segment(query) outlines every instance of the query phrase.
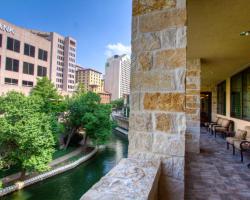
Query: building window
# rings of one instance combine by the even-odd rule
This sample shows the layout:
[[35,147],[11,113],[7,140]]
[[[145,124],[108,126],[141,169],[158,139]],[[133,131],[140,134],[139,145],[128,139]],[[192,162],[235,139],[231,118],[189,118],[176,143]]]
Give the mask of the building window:
[[246,120],[250,120],[250,67],[248,68],[243,72],[242,77],[243,75],[242,86],[242,118]]
[[34,64],[29,63],[25,62],[23,64],[23,73],[25,74],[34,75]]
[[5,69],[9,71],[19,72],[17,71],[19,71],[19,61],[18,60],[7,57],[6,60],[6,64]]
[[40,49],[39,48],[38,58],[41,60],[47,61],[48,52],[44,50]]
[[9,37],[7,39],[7,49],[10,50],[14,51],[19,53],[20,51],[20,41],[17,40]]
[[237,118],[241,118],[242,116],[242,74],[240,73],[231,78],[231,116]]
[[245,70],[231,77],[231,116],[237,118],[241,119],[250,120],[250,67]]
[[226,81],[223,81],[223,82],[217,85],[217,113],[222,115],[226,115]]
[[47,68],[46,67],[38,66],[37,72],[37,76],[42,76],[40,77],[47,76]]
[[31,57],[35,57],[35,47],[31,45],[25,43],[24,46],[24,55],[31,56]]
[[2,47],[2,34],[0,34],[0,47]]
[[22,86],[31,87],[33,87],[33,82],[31,81],[27,81],[23,80],[22,82]]
[[5,78],[5,84],[18,85],[18,80],[16,79],[9,78]]

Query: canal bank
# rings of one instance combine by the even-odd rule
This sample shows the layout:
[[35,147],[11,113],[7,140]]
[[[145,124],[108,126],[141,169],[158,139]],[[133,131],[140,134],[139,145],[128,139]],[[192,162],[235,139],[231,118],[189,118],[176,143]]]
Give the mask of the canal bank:
[[97,154],[92,158],[86,162],[72,170],[46,180],[31,186],[7,196],[0,198],[6,200],[58,200],[77,200],[94,184],[103,176],[111,170],[123,157],[127,157],[127,152],[128,142],[127,137],[120,133],[115,131],[112,136],[109,142],[105,148],[99,150]]

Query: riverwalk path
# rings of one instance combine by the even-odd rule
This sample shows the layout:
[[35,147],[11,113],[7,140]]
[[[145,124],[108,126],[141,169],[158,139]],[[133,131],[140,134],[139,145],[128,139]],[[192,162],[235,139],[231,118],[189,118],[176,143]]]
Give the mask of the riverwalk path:
[[[62,163],[84,152],[84,148],[82,146],[73,151],[52,161],[49,165],[52,169],[54,168],[61,163]],[[12,174],[1,179],[1,180],[4,184],[8,184],[14,182],[14,181],[19,179],[21,175],[21,172],[16,172],[18,173]],[[32,174],[26,173],[24,180],[27,178],[29,178],[33,175]],[[37,175],[37,173],[32,173],[35,175]]]

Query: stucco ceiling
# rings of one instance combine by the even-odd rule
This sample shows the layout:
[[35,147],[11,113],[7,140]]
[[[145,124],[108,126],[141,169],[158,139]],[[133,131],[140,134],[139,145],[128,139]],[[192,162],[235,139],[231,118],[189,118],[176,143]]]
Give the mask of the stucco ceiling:
[[240,32],[250,30],[250,0],[187,0],[188,25],[187,42],[188,40],[187,55],[188,58],[201,58],[202,71],[201,75],[202,77],[201,81],[203,86],[204,86],[219,82],[223,80],[246,67],[247,64],[250,63],[250,36],[240,36]]

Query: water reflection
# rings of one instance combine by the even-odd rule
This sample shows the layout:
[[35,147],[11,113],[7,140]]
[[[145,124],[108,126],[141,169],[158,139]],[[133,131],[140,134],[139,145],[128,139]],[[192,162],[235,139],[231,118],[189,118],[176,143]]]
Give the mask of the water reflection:
[[2,198],[4,200],[79,200],[83,193],[85,192],[95,183],[103,176],[111,170],[123,157],[127,157],[127,152],[128,142],[127,138],[119,133],[115,132],[112,136],[108,145],[100,151],[99,151],[95,157],[78,167],[70,171],[52,178],[46,180]]

